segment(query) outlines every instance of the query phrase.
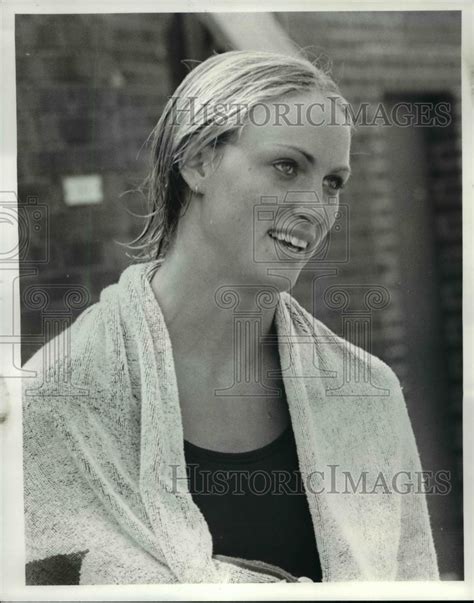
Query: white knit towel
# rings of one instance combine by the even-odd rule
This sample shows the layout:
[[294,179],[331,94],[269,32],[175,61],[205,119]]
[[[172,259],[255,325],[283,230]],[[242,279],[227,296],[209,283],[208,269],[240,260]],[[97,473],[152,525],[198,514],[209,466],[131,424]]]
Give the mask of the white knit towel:
[[[206,521],[192,499],[185,480],[176,480],[176,468],[185,468],[182,424],[170,338],[159,306],[151,288],[150,277],[160,264],[153,262],[127,267],[118,283],[103,290],[100,301],[83,312],[67,332],[68,352],[57,356],[58,338],[47,344],[24,367],[38,373],[36,378],[24,378],[24,453],[27,562],[59,555],[81,555],[80,584],[113,584],[185,582],[274,582],[282,579],[267,567],[213,556],[212,539]],[[383,362],[342,340],[307,312],[287,293],[280,293],[277,300],[275,319],[284,382],[302,477],[308,484],[306,492],[320,555],[324,581],[369,580],[424,580],[439,579],[425,496],[419,493],[345,493],[331,487],[323,475],[337,468],[336,480],[348,472],[356,479],[366,471],[369,477],[383,473],[388,480],[398,471],[421,471],[418,452],[398,379]],[[355,366],[370,378],[347,379],[347,366]]]

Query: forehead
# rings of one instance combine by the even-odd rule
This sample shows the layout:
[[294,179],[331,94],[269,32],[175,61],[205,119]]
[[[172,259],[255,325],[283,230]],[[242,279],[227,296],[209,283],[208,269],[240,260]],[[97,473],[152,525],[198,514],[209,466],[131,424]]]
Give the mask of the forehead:
[[302,146],[307,152],[320,154],[323,150],[325,154],[336,154],[340,160],[348,160],[351,135],[350,125],[346,124],[344,114],[337,101],[337,96],[329,96],[313,91],[305,93],[282,97],[256,105],[249,113],[248,120],[242,130],[240,138],[241,144],[256,147],[283,144]]

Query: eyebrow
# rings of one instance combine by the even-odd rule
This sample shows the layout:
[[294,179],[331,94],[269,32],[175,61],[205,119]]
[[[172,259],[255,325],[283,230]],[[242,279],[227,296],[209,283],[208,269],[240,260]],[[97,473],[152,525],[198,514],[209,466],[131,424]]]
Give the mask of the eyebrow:
[[[284,147],[293,149],[303,155],[312,166],[316,163],[315,159],[312,155],[300,148],[296,146],[287,144],[273,143],[276,146]],[[342,165],[344,166],[339,166],[330,171],[334,172],[338,172],[342,171],[347,172],[350,176],[352,172],[350,167],[346,165]]]

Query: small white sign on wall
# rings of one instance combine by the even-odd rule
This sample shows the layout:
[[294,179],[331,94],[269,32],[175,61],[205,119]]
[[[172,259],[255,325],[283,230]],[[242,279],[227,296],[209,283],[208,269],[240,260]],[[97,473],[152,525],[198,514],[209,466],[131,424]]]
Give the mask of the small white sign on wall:
[[84,205],[101,203],[103,199],[102,176],[94,174],[88,175],[68,176],[63,178],[63,184],[64,200],[67,205]]

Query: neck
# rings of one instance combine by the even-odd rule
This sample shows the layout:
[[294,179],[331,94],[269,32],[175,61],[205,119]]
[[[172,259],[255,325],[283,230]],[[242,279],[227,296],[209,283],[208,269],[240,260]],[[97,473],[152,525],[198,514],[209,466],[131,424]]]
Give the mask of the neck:
[[174,351],[182,355],[197,353],[202,357],[223,365],[232,359],[237,332],[244,333],[245,339],[242,344],[253,350],[259,349],[261,345],[276,343],[274,320],[277,298],[268,304],[268,296],[259,299],[259,295],[266,291],[276,291],[273,287],[262,285],[249,285],[245,275],[236,274],[219,264],[219,259],[210,254],[176,253],[171,249],[152,279],[152,287],[163,314],[172,343]]

